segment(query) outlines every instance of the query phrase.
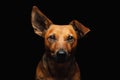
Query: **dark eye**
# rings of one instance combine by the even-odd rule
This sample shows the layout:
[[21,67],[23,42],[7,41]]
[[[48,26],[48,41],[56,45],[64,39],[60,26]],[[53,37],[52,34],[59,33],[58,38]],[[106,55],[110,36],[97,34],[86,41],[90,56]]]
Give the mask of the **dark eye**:
[[69,42],[73,42],[74,40],[73,36],[69,35],[67,38],[68,43]]
[[48,37],[48,41],[52,42],[56,40],[56,39],[55,35],[51,35]]

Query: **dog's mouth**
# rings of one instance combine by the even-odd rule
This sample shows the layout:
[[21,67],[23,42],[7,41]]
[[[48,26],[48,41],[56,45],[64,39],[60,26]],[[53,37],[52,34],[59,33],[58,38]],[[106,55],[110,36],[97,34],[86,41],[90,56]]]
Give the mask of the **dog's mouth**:
[[55,55],[53,56],[50,57],[50,58],[57,63],[64,63],[68,61],[68,57],[66,56],[59,56],[59,57]]
[[70,57],[71,56],[67,54],[70,54],[66,52],[68,51],[60,50],[55,53],[51,53],[51,55],[50,55],[53,60],[57,63],[64,63],[68,61]]
[[68,57],[66,56],[61,55],[59,56],[55,56],[54,58],[57,63],[63,63],[67,61]]

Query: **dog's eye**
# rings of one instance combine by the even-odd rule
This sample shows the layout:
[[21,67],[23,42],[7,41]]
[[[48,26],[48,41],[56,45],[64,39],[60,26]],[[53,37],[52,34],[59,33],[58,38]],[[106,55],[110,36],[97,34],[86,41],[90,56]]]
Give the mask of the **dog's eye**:
[[74,40],[73,36],[69,35],[67,38],[68,43],[69,42],[73,42]]
[[55,35],[50,35],[48,38],[49,41],[52,42],[56,40],[56,39]]

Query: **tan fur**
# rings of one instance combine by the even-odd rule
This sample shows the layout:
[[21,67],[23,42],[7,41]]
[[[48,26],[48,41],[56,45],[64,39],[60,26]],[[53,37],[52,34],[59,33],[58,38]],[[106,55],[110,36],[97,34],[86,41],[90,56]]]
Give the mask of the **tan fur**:
[[[50,48],[51,51],[54,51],[60,48],[61,47],[65,49],[68,49],[66,50],[70,52],[71,50],[71,49],[75,48],[75,47],[77,43],[77,37],[76,33],[71,25],[51,25],[49,29],[47,31],[45,35],[45,45]],[[58,41],[51,45],[47,40],[47,37],[52,34],[56,34],[55,35]],[[71,44],[71,45],[68,43],[66,43],[66,39],[68,35],[70,35],[74,36],[74,43]]]
[[[35,6],[33,6],[31,17],[32,18],[31,21],[34,31],[36,34],[43,37],[45,41],[45,48],[46,50],[44,54],[37,67],[36,72],[36,80],[80,80],[80,70],[78,65],[76,61],[74,56],[75,52],[75,49],[77,45],[77,42],[78,38],[81,38],[87,34],[90,30],[90,29],[86,27],[82,24],[76,20],[71,21],[68,25],[58,25],[54,24]],[[58,51],[62,49],[66,53],[66,57],[64,62],[60,63],[54,60],[57,58],[53,59],[55,57],[56,57]],[[61,58],[60,59],[61,61]]]

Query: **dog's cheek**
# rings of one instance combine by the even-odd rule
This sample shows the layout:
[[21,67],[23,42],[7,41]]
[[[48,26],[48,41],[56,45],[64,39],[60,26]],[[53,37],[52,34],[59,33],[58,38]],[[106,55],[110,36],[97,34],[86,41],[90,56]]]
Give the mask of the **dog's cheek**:
[[71,47],[74,48],[77,46],[77,40],[76,40],[72,43]]
[[50,44],[46,38],[45,40],[45,46],[46,48],[50,48]]
[[75,41],[72,43],[67,45],[68,52],[71,53],[72,53],[73,50],[74,52],[75,47],[76,49],[77,41]]
[[67,49],[68,53],[71,53],[71,48],[72,50],[71,46],[72,45],[68,43],[66,44],[65,45],[66,48],[64,49]]
[[55,53],[55,50],[57,50],[56,47],[56,43],[52,43],[50,46],[50,50]]

